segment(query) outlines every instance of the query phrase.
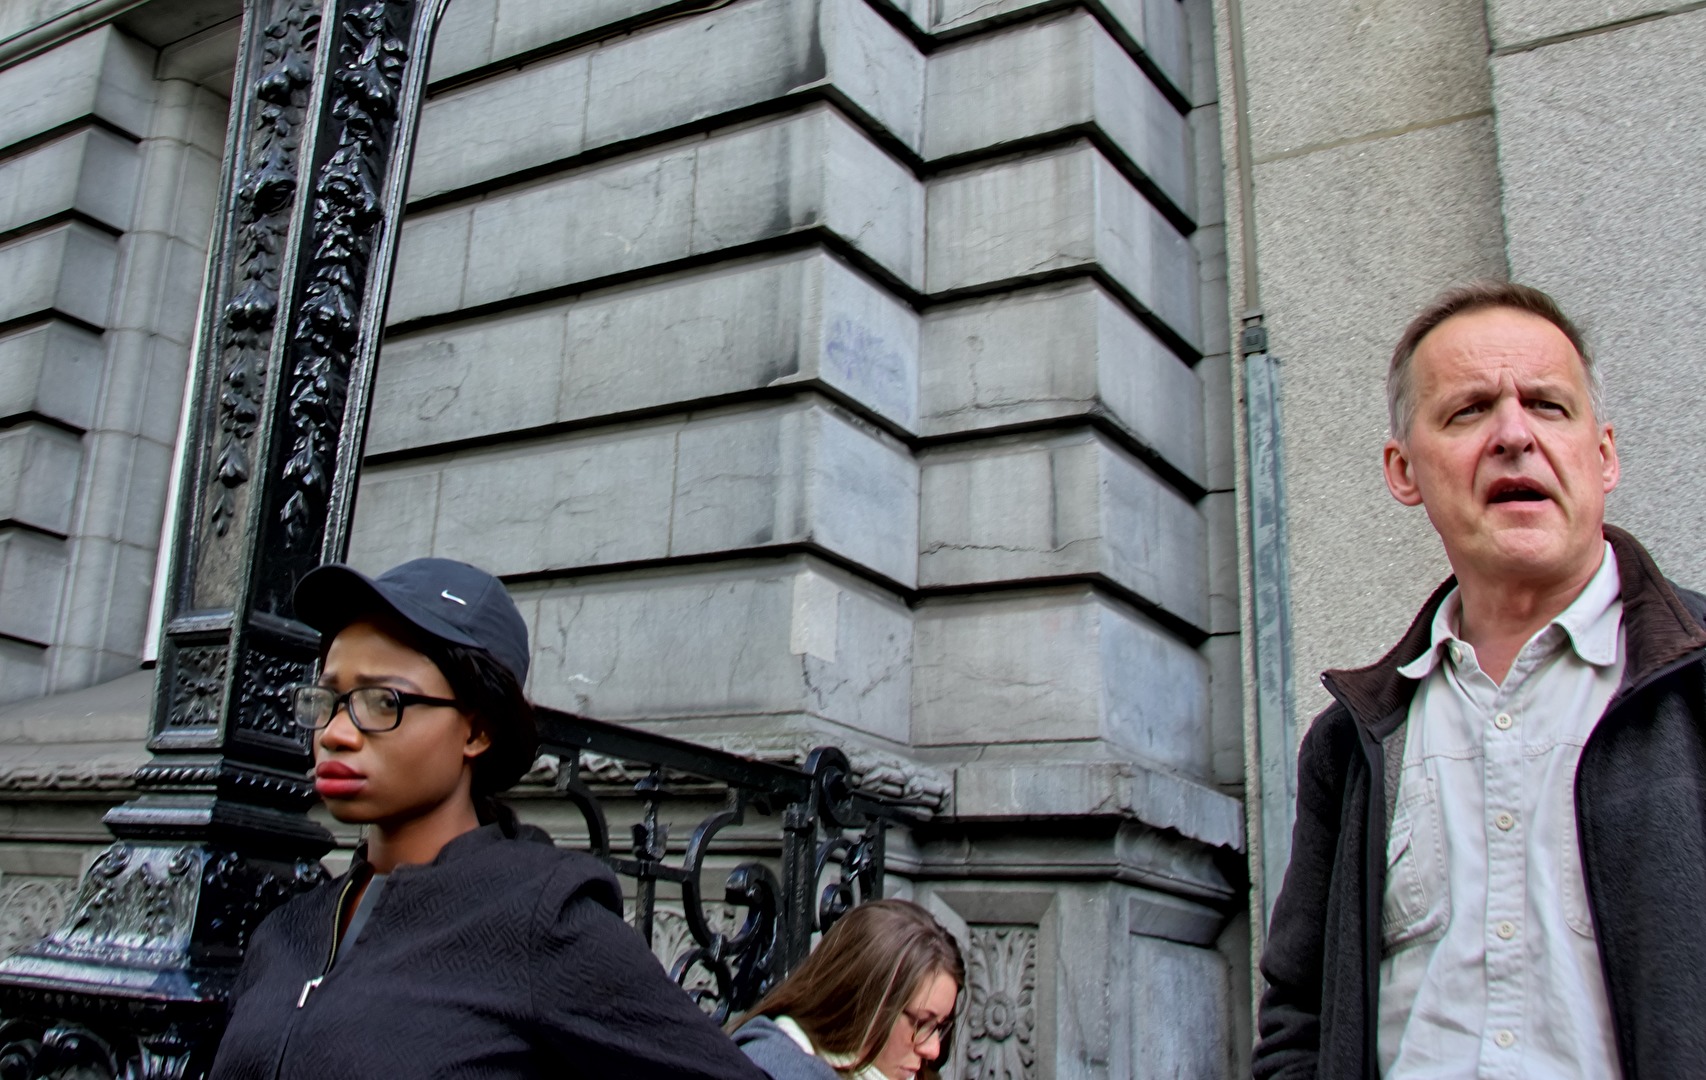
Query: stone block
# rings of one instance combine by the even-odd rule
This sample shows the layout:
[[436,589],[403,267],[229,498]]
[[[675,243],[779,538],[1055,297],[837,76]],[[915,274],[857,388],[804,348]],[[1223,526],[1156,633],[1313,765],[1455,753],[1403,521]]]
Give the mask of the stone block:
[[1197,375],[1097,284],[1081,281],[932,309],[924,320],[920,378],[920,433],[932,436],[1083,416],[1105,416],[1197,484],[1207,481],[1202,408],[1203,390]]
[[[428,78],[430,84],[483,66],[491,61],[493,34],[498,16],[499,0],[457,0],[447,6],[440,20],[430,58]],[[576,4],[570,7],[577,9],[593,5]]]
[[1233,362],[1230,354],[1207,356],[1196,365],[1195,371],[1200,380],[1203,406],[1205,455],[1204,486],[1211,491],[1231,490],[1236,484],[1235,442],[1238,436],[1236,411],[1241,397],[1233,394]]
[[566,40],[585,37],[615,23],[643,19],[649,13],[673,6],[673,0],[579,0],[571,5],[550,0],[455,0],[445,12],[432,58],[430,77],[435,82]]
[[1379,132],[1389,132],[1488,110],[1490,104],[1484,0],[1440,0],[1436,3],[1389,4],[1371,8],[1297,0],[1274,0],[1245,10],[1244,33],[1251,138],[1257,163],[1281,154]]
[[[916,179],[831,108],[820,107],[718,136],[601,165],[500,194],[480,202],[420,215],[404,224],[391,317],[393,324],[469,306],[497,302],[810,229],[833,231],[909,284],[921,284],[923,199]],[[469,236],[466,253],[454,238],[465,227]]]
[[[449,459],[371,468],[365,475],[353,543],[365,563],[404,558],[407,548],[476,562],[502,575],[811,543],[910,587],[916,579],[917,469],[905,448],[832,407],[802,396],[776,405],[714,412],[676,420],[459,454]],[[425,506],[436,506],[430,531],[421,530]]]
[[[1185,22],[1178,0],[1101,0],[1096,5],[1118,32],[1133,41],[1181,91],[1189,86],[1189,50]],[[910,0],[898,0],[892,5],[902,10],[918,27],[934,34],[949,32],[956,38],[971,30],[986,28],[1040,13],[1056,5],[1048,0]]]
[[83,454],[79,437],[56,427],[37,422],[29,422],[0,430],[0,521],[10,521],[62,536],[70,532]]
[[588,54],[581,52],[546,59],[498,76],[432,96],[424,103],[409,189],[410,199],[424,198],[577,155],[586,148]]
[[540,702],[615,721],[646,721],[666,729],[673,722],[708,719],[748,728],[755,719],[772,718],[785,724],[814,716],[897,744],[907,742],[912,622],[906,607],[892,596],[808,556],[785,560],[647,575],[626,575],[515,588],[515,594],[533,624],[534,660],[529,690]]
[[[906,145],[918,147],[924,64],[916,49],[862,0],[758,0],[667,22],[640,33],[616,38],[592,50],[551,57],[435,97],[426,108],[410,193],[418,199],[574,156],[584,149],[611,146],[804,91],[832,86]],[[531,118],[519,131],[511,120],[519,115]]]
[[1135,933],[1129,937],[1132,1009],[1121,1021],[1129,1026],[1133,1061],[1132,1078],[1208,1077],[1230,1075],[1233,1053],[1232,989],[1226,962],[1216,951]]
[[1421,509],[1406,510],[1392,500],[1380,475],[1380,454],[1386,437],[1385,360],[1409,317],[1446,284],[1506,273],[1496,151],[1490,119],[1476,119],[1260,165],[1255,176],[1263,207],[1258,234],[1270,346],[1280,361],[1280,402],[1287,483],[1293,670],[1300,717],[1310,717],[1330,700],[1314,676],[1324,668],[1372,663],[1401,635],[1419,604],[1448,572],[1438,541]]
[[[1196,197],[1196,212],[1194,219],[1199,227],[1225,224],[1225,173],[1222,160],[1222,137],[1218,102],[1211,102],[1191,110],[1187,118],[1188,144],[1193,153],[1192,169],[1193,187]],[[1223,311],[1219,316],[1219,321],[1225,321]]]
[[367,445],[369,452],[388,452],[710,399],[783,384],[823,385],[909,431],[917,426],[918,319],[885,291],[828,253],[811,250],[579,297],[569,302],[387,340],[379,369]]
[[918,146],[925,63],[914,47],[863,0],[755,0],[691,18],[681,19],[593,53],[589,97],[588,141],[594,145],[619,142],[804,90],[833,85],[904,144]]
[[1202,515],[1172,488],[1097,432],[1085,429],[1070,433],[953,447],[927,454],[921,461],[919,580],[922,586],[954,586],[1068,577],[1098,576],[1129,590],[1183,620],[1206,630],[1211,607],[1204,556],[1205,524]]
[[79,222],[71,222],[0,244],[0,280],[10,283],[0,298],[0,321],[57,311],[98,327],[107,323],[118,257],[118,243],[112,236]]
[[[109,331],[157,335],[186,347],[194,335],[207,250],[161,232],[138,230],[127,235],[120,241],[124,272],[117,279],[107,325]],[[138,403],[126,403],[126,407],[135,408]]]
[[1200,946],[1212,946],[1226,920],[1221,913],[1213,908],[1150,890],[1132,890],[1127,899],[1127,931],[1134,935]]
[[[1103,760],[1055,760],[1043,747],[1018,746],[1010,752],[1020,760],[1001,760],[992,752],[955,770],[955,815],[963,819],[1024,820],[1120,817],[1155,830],[1167,830],[1202,844],[1241,850],[1244,844],[1243,809],[1238,800],[1168,770],[1137,763]],[[1128,845],[1134,867],[1143,865],[1146,852],[1142,844]],[[1212,880],[1220,875],[1212,870],[1205,875],[1177,874],[1179,881],[1192,876]]]
[[1236,632],[1240,625],[1239,571],[1237,533],[1237,515],[1238,497],[1234,492],[1209,493],[1197,506],[1205,526],[1207,551],[1208,621],[1206,629],[1215,634]]
[[93,114],[140,138],[146,131],[152,103],[153,50],[108,25],[71,39],[52,49],[0,71],[0,100],[7,103],[0,121],[0,147],[5,147]]
[[1706,12],[1696,10],[1494,59],[1497,135],[1511,275],[1550,292],[1582,327],[1601,364],[1623,472],[1619,487],[1608,499],[1607,518],[1635,532],[1671,578],[1696,588],[1706,581],[1706,552],[1696,540],[1706,523],[1697,447],[1706,374],[1690,359],[1706,326],[1695,267],[1706,239],[1706,224],[1685,208],[1706,176],[1701,137],[1685,118],[1706,110],[1706,86],[1688,74],[1706,62]]
[[1197,258],[1199,289],[1199,317],[1202,333],[1199,347],[1205,355],[1229,353],[1231,349],[1231,327],[1228,317],[1228,259],[1226,247],[1226,226],[1217,224],[1200,227],[1189,237]]
[[0,232],[11,231],[56,214],[74,210],[120,230],[127,228],[137,183],[137,154],[135,145],[101,128],[85,128],[0,162]]
[[1245,784],[1245,738],[1243,705],[1244,689],[1241,636],[1235,632],[1211,636],[1200,648],[1210,671],[1210,725],[1213,780],[1220,785],[1242,791]]
[[934,54],[930,57],[924,149],[927,160],[962,154],[1054,132],[1095,126],[1187,214],[1194,212],[1191,140],[1186,121],[1130,56],[1088,13],[1082,13],[991,34]]
[[45,693],[49,663],[47,651],[37,646],[0,638],[0,705],[39,697]]
[[0,337],[0,420],[33,412],[79,429],[87,429],[93,422],[100,386],[104,354],[100,337],[66,323],[54,321],[33,325]]
[[1487,7],[1488,30],[1493,48],[1504,49],[1523,46],[1541,39],[1610,27],[1630,20],[1671,11],[1679,6],[1671,0],[1489,0]]
[[1139,759],[1199,777],[1207,772],[1208,672],[1200,654],[1152,622],[1086,586],[920,604],[914,616],[913,742],[917,746],[1100,740]]
[[927,291],[934,294],[1022,281],[1038,274],[1099,269],[1194,348],[1199,341],[1197,268],[1191,244],[1091,145],[1084,141],[1054,152],[934,179],[928,189]]
[[45,646],[54,642],[60,602],[68,561],[67,545],[60,540],[17,528],[0,527],[0,634]]
[[[85,675],[77,683],[114,678],[137,667],[146,633],[153,580],[157,563],[155,546],[143,547],[94,536],[79,538],[66,578],[64,617],[54,640],[55,649],[77,657]],[[60,681],[59,689],[73,688]]]

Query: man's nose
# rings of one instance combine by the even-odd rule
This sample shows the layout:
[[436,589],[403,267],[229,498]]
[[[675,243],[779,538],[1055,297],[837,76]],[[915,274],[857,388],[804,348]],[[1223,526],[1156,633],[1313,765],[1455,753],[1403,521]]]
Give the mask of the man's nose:
[[1534,438],[1529,415],[1519,398],[1511,396],[1499,400],[1493,411],[1492,451],[1495,455],[1504,454],[1519,454],[1533,448]]

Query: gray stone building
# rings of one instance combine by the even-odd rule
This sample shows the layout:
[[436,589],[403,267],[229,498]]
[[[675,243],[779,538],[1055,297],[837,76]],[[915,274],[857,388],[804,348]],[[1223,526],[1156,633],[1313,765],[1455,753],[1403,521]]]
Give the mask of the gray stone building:
[[[1680,197],[1694,185],[1706,14],[1633,0],[1327,4],[1290,0],[451,0],[434,54],[366,445],[350,560],[370,571],[427,552],[477,562],[505,576],[534,632],[533,697],[555,706],[778,760],[840,744],[868,782],[934,806],[932,821],[891,842],[890,889],[930,904],[966,942],[973,972],[958,1066],[966,1076],[1237,1076],[1250,1046],[1251,954],[1286,851],[1291,755],[1320,695],[1313,672],[1378,655],[1444,569],[1424,519],[1391,504],[1378,479],[1384,353],[1407,317],[1444,283],[1512,272],[1580,310],[1604,358],[1627,470],[1613,508],[1683,580],[1704,581],[1694,451],[1686,448],[1703,376],[1686,358],[1702,244]],[[239,0],[0,0],[0,696],[0,949],[53,926],[142,762],[164,542],[238,42]],[[568,837],[568,818],[537,788],[522,791],[523,811]]]

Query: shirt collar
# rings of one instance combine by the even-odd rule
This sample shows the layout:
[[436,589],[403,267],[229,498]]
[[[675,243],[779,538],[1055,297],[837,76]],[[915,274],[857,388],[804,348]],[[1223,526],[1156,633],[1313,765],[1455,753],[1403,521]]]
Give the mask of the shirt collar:
[[[1574,601],[1537,634],[1537,639],[1556,625],[1583,661],[1596,666],[1604,666],[1615,662],[1621,625],[1621,583],[1611,545],[1606,543],[1598,570]],[[1461,600],[1459,590],[1454,587],[1437,608],[1432,624],[1429,648],[1415,659],[1398,669],[1398,675],[1419,681],[1429,676],[1454,643],[1461,642],[1455,629],[1459,619]]]

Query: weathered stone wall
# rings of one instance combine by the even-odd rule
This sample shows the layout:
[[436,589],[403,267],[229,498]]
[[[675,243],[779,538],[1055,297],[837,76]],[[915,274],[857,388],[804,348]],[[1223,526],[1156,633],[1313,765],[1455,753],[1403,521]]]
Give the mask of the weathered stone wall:
[[0,703],[85,686],[134,670],[141,656],[158,543],[218,176],[226,102],[206,86],[207,76],[108,26],[0,71],[0,276],[0,510]]
[[1691,210],[1706,171],[1698,128],[1706,110],[1706,84],[1693,75],[1706,55],[1706,13],[1647,2],[1541,4],[1499,0],[1489,5],[1493,53],[1491,62],[1509,263],[1514,277],[1551,291],[1582,324],[1602,366],[1624,476],[1608,503],[1607,516],[1642,538],[1667,574],[1693,588],[1706,587],[1706,493],[1699,439],[1706,374],[1694,358],[1706,325],[1700,283],[1706,248],[1706,222]]
[[[1236,1074],[1246,1034],[1238,861],[1243,841],[1233,480],[1216,92],[1207,0],[891,4],[885,0],[743,0],[705,10],[654,0],[454,0],[435,52],[367,444],[351,558],[372,571],[426,552],[468,559],[506,576],[535,634],[534,696],[547,703],[740,749],[841,744],[894,792],[945,806],[935,822],[893,840],[892,887],[929,903],[963,935],[973,964],[965,1069],[1022,1076]],[[0,880],[18,912],[73,880],[136,759],[149,676],[137,664],[211,210],[225,104],[125,25],[76,36],[0,72],[1,146],[0,270],[19,283],[0,315],[0,412],[0,701],[0,739],[11,762],[0,785]],[[155,22],[190,34],[221,13],[201,0]],[[186,41],[204,67],[234,34]],[[562,809],[529,801],[545,821],[573,829]]]
[[1219,853],[1241,849],[1237,630],[1215,93],[1206,7],[1167,0],[1101,5],[922,5],[900,12],[863,0],[755,0],[649,22],[650,3],[509,4],[458,0],[447,14],[425,114],[357,508],[352,560],[373,571],[425,551],[483,563],[509,578],[536,638],[532,693],[545,703],[727,745],[822,740],[903,763],[919,791],[947,780],[949,812],[890,851],[896,887],[929,902],[963,932],[975,959],[967,1065],[1026,1077],[1234,1073],[1243,1038],[1241,945],[1219,951],[1238,889]]

